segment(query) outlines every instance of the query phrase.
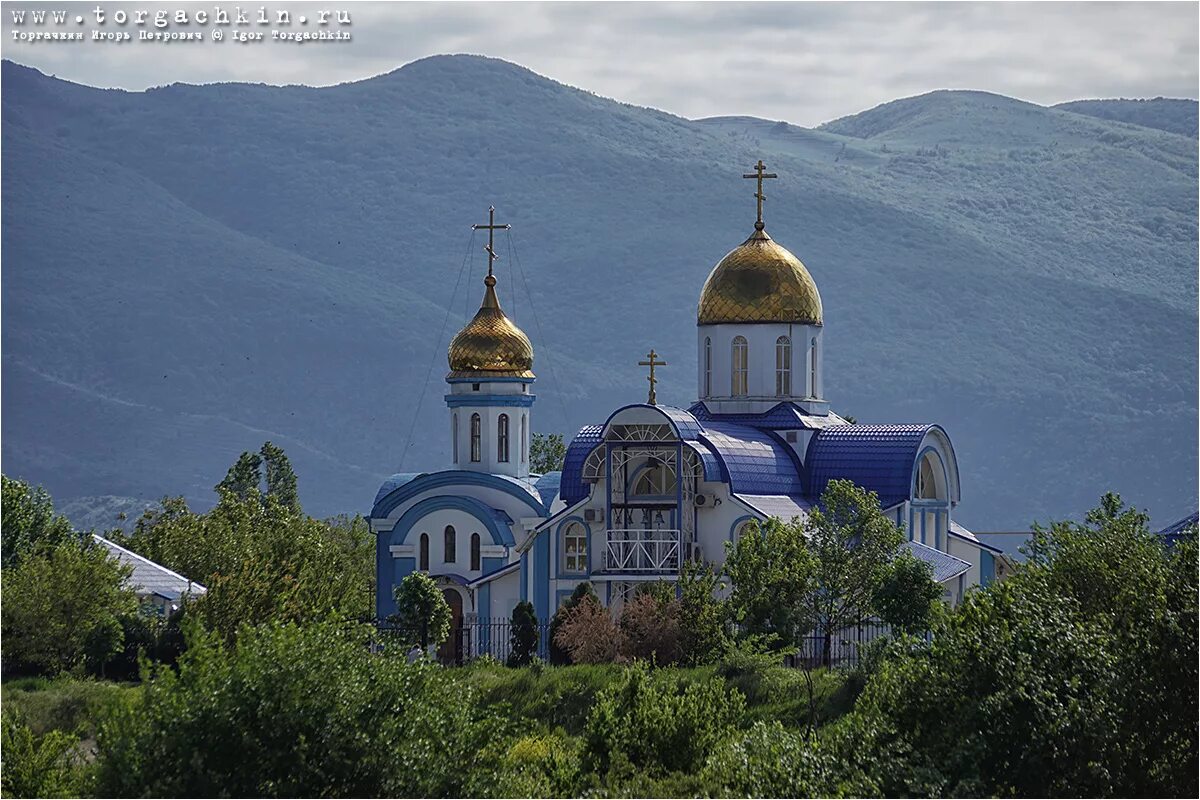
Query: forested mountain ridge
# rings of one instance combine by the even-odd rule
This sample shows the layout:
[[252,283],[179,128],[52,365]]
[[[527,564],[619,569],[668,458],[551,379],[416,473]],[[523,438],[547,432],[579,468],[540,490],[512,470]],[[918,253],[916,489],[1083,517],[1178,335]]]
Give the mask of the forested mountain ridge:
[[[767,230],[807,264],[822,292],[827,328],[827,394],[835,409],[867,422],[939,421],[954,438],[965,487],[958,518],[982,529],[1010,528],[1091,508],[1103,489],[1115,489],[1165,523],[1194,507],[1196,410],[1196,151],[1190,138],[976,92],[940,92],[900,101],[811,130],[748,118],[684,119],[607,100],[493,59],[444,55],[369,80],[320,89],[239,84],[174,85],[141,93],[91,89],[3,63],[3,455],[5,472],[46,484],[56,496],[117,495],[146,499],[177,493],[204,500],[237,454],[269,438],[292,456],[309,512],[365,511],[382,476],[399,469],[419,396],[423,398],[404,469],[433,469],[445,462],[444,347],[478,303],[483,258],[468,229],[494,204],[517,245],[498,265],[502,303],[535,342],[538,379],[533,429],[568,433],[645,394],[638,358],[652,345],[671,363],[661,374],[659,400],[684,406],[695,397],[695,300],[712,265],[751,231],[754,204],[740,174],[760,156],[781,176],[768,193]],[[475,256],[456,290],[464,252]]]

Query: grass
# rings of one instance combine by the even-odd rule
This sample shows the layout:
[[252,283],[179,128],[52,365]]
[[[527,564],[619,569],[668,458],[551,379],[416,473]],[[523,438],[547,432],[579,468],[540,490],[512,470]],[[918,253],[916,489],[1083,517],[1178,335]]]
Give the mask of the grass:
[[77,735],[85,739],[94,738],[99,720],[106,709],[118,703],[130,702],[137,685],[62,676],[55,678],[20,678],[4,682],[0,694],[4,710],[18,713],[35,735],[41,736],[54,729]]

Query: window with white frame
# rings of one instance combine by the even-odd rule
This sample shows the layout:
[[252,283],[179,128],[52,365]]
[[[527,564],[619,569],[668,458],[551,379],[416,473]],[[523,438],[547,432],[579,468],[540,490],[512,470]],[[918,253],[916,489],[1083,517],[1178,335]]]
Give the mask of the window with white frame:
[[791,339],[786,336],[780,336],[776,343],[776,396],[781,397],[790,396],[792,392],[791,369]]
[[733,339],[731,347],[731,397],[743,397],[748,395],[748,341],[740,335]]
[[586,573],[588,568],[588,528],[580,522],[571,522],[564,528],[562,545],[563,549],[563,571],[573,573]]

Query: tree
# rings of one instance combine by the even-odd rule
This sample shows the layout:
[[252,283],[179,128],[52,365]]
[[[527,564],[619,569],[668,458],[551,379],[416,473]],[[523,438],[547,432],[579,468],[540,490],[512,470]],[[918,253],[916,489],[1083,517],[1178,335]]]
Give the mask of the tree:
[[432,578],[422,572],[414,572],[405,577],[394,590],[397,610],[391,618],[400,641],[407,645],[418,645],[426,651],[430,645],[437,646],[446,640],[450,632],[451,610],[443,595]]
[[744,636],[769,636],[777,647],[792,645],[812,624],[812,602],[816,567],[813,554],[806,545],[802,525],[771,518],[763,526],[755,523],[735,542],[727,543],[724,570],[732,584],[732,591],[727,603],[730,617]]
[[41,487],[34,488],[24,481],[1,476],[2,494],[0,502],[3,511],[0,536],[0,550],[2,554],[2,567],[6,569],[17,565],[24,556],[39,549],[51,549],[63,542],[80,538],[66,518],[56,514],[49,494]]
[[51,730],[38,738],[17,713],[5,707],[2,714],[0,750],[4,753],[4,764],[0,776],[0,788],[5,797],[60,797],[85,796],[81,785],[83,776],[76,763],[80,738],[60,730]]
[[809,618],[824,637],[823,664],[830,664],[832,641],[840,630],[859,623],[874,613],[873,600],[889,575],[903,541],[902,533],[881,511],[877,495],[844,480],[829,481],[821,499],[821,507],[813,509],[803,529],[814,560],[811,590],[806,593]]
[[224,479],[215,486],[214,490],[220,493],[228,492],[240,500],[245,500],[251,497],[252,493],[259,493],[262,480],[261,469],[262,459],[259,454],[246,451],[241,454],[237,460],[229,469]]
[[933,579],[932,568],[908,552],[901,552],[893,561],[890,568],[881,582],[876,588],[872,600],[872,605],[880,619],[900,632],[914,634],[925,632],[930,628],[936,611],[941,605],[942,589]]
[[282,449],[268,441],[263,444],[260,452],[265,469],[266,495],[274,497],[286,508],[297,514],[302,513],[297,486],[297,477],[291,466],[288,458]]
[[536,614],[532,603],[523,600],[515,606],[511,618],[510,653],[507,665],[516,667],[526,666],[532,662],[536,656],[539,637]]
[[19,669],[49,673],[87,667],[97,671],[111,656],[120,650],[123,639],[120,616],[136,611],[137,602],[133,591],[125,586],[132,569],[109,556],[108,551],[90,539],[84,542],[67,539],[50,548],[41,548],[24,557],[17,566],[3,571],[3,601],[0,605],[0,625],[4,641],[3,656],[6,664]]
[[711,663],[717,655],[725,651],[729,641],[725,612],[721,603],[716,596],[717,591],[724,585],[716,569],[700,561],[688,561],[682,567],[679,582],[680,659],[683,664],[693,666]]
[[620,632],[620,653],[628,660],[644,660],[659,666],[671,665],[679,659],[682,634],[680,622],[680,607],[672,586],[662,583],[660,589],[651,584],[651,588],[640,590],[622,607],[618,625]]
[[562,435],[533,433],[530,448],[530,470],[535,473],[544,474],[562,469],[567,448]]
[[570,654],[557,643],[557,635],[559,630],[564,623],[569,612],[577,606],[587,598],[599,605],[599,599],[596,595],[591,583],[586,580],[576,585],[572,593],[559,607],[552,617],[548,627],[548,651],[550,663],[554,665],[565,665],[571,663]]
[[623,646],[621,630],[613,620],[611,612],[599,603],[594,595],[584,595],[578,604],[566,611],[554,637],[555,644],[569,656],[570,663],[582,664],[610,663],[617,659]]

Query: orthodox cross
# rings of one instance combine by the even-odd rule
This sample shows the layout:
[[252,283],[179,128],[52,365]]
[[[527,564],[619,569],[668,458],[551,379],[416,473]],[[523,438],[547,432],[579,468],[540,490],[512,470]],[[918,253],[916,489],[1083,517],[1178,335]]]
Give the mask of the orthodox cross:
[[489,206],[489,222],[486,224],[476,224],[472,226],[473,230],[488,229],[488,243],[485,249],[489,256],[488,267],[488,276],[491,277],[493,270],[493,263],[498,257],[494,250],[494,240],[493,238],[495,230],[506,230],[511,227],[507,224],[494,224],[494,214],[495,210],[493,206]]
[[742,175],[744,179],[757,179],[757,191],[755,195],[757,202],[757,220],[755,226],[756,230],[764,230],[763,215],[763,204],[766,198],[763,192],[763,179],[773,179],[779,176],[774,173],[766,173],[763,161],[759,159],[755,167],[755,173]]
[[653,349],[647,354],[648,361],[639,361],[638,366],[649,366],[649,375],[648,380],[650,384],[648,402],[651,405],[656,405],[656,395],[655,386],[657,382],[655,375],[655,366],[666,366],[668,363],[661,361],[656,361],[658,355]]

